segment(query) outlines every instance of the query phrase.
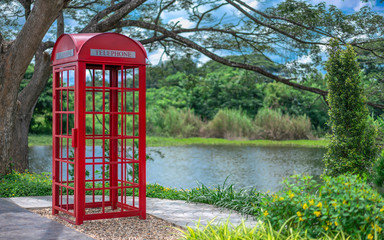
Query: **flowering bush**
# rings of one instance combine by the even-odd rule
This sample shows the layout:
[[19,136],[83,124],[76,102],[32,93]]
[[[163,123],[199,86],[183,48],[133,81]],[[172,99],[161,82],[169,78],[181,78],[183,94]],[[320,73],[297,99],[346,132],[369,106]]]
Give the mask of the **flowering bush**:
[[284,224],[287,219],[292,218],[292,226],[307,232],[311,237],[318,237],[332,232],[341,231],[349,235],[362,237],[364,239],[383,239],[384,217],[384,198],[368,185],[365,180],[357,175],[341,175],[337,177],[323,176],[321,184],[318,183],[309,176],[298,176],[296,175],[284,181],[284,186],[282,190],[275,194],[266,196],[262,203],[262,219],[266,221],[270,221],[274,228],[278,228]]
[[27,171],[25,173],[21,173],[16,171],[12,171],[12,173],[6,175],[0,176],[0,197],[8,197],[31,196],[38,196],[51,195],[52,193],[51,188],[52,190],[52,185],[51,178],[50,174],[46,173],[41,174],[31,173]]

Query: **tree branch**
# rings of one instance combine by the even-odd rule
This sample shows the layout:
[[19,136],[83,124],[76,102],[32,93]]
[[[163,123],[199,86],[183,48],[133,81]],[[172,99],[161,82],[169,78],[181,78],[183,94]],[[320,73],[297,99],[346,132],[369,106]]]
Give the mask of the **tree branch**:
[[[219,56],[194,42],[186,38],[181,36],[174,32],[168,30],[163,27],[149,23],[144,22],[140,21],[131,20],[121,21],[120,25],[129,26],[133,26],[155,31],[162,33],[164,37],[168,37],[173,39],[183,44],[188,47],[196,50],[210,58],[215,61],[223,64],[227,66],[248,70],[253,71],[262,75],[269,78],[300,90],[308,91],[323,96],[324,100],[328,92],[317,88],[310,87],[293,82],[289,79],[278,76],[263,69],[259,67],[239,62],[235,62]],[[377,108],[384,109],[384,105],[375,103],[367,102],[368,105]]]
[[261,21],[254,17],[245,10],[242,8],[237,4],[230,0],[226,0],[226,1],[241,12],[246,16],[251,19],[255,23],[260,25],[271,29],[277,32],[298,42],[302,44],[324,45],[328,45],[325,43],[317,42],[313,42],[307,41],[300,39],[293,35],[276,27],[272,26],[272,25],[261,22]]
[[[147,0],[126,0],[116,4],[100,12],[92,19],[88,25],[81,30],[81,33],[90,32],[103,32],[107,31],[112,28],[114,28],[117,23],[129,13],[138,7]],[[104,20],[100,22],[99,21],[106,16],[113,12],[115,13],[108,17]]]
[[20,109],[22,113],[26,114],[33,113],[33,111],[31,111],[36,103],[48,80],[52,72],[50,64],[50,54],[44,52],[45,45],[43,42],[36,53],[35,58],[35,63],[34,72],[30,81],[27,85],[18,95],[18,100],[20,103]]

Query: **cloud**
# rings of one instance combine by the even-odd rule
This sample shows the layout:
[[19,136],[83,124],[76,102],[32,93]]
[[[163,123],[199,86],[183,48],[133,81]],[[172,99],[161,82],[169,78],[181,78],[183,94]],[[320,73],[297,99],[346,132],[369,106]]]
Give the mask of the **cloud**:
[[196,24],[183,17],[177,17],[179,18],[175,18],[168,21],[171,23],[172,21],[175,25],[178,21],[178,25],[180,25],[184,28],[189,28],[194,26]]
[[200,67],[201,66],[210,60],[212,60],[210,58],[204,55],[203,56],[202,54],[198,60],[198,66]]
[[360,0],[312,0],[313,3],[316,4],[323,2],[324,2],[328,5],[333,5],[340,9],[352,9],[355,11],[359,11],[362,7],[367,6],[371,6],[373,5],[369,2],[363,2]]
[[164,50],[162,49],[158,49],[152,52],[148,53],[148,59],[150,64],[155,65],[159,64],[161,62],[159,61],[164,61],[169,60],[169,58],[166,54],[162,54],[164,53]]
[[259,7],[259,3],[261,2],[254,0],[244,0],[242,1],[251,7],[257,9]]
[[309,55],[305,55],[300,57],[299,57],[297,61],[300,63],[305,64],[311,63],[312,61],[311,57]]

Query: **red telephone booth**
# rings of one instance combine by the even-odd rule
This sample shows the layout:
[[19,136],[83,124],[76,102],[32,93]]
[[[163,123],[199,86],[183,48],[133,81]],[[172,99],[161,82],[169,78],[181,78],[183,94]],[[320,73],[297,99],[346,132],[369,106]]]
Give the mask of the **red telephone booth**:
[[53,213],[75,224],[82,224],[84,220],[89,220],[120,217],[135,216],[146,217],[146,119],[145,95],[146,87],[146,51],[140,43],[123,35],[114,33],[98,33],[94,34],[64,34],[57,41],[52,52],[53,72],[53,191],[52,209]]

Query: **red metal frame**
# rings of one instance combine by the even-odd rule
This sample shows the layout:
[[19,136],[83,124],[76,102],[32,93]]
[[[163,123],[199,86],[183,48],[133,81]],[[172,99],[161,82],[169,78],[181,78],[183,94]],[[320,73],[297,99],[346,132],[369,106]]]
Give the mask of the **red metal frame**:
[[141,44],[120,34],[105,33],[103,34],[73,34],[61,36],[56,43],[52,54],[53,68],[53,185],[52,214],[57,215],[74,224],[82,224],[84,220],[89,220],[120,217],[138,216],[142,219],[146,219],[146,124],[146,110],[145,101],[146,91],[145,76],[146,66],[145,62],[146,54]]

